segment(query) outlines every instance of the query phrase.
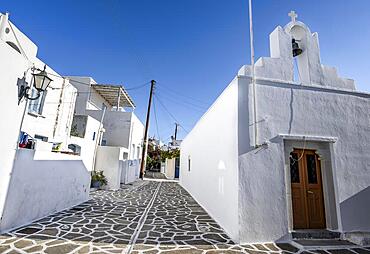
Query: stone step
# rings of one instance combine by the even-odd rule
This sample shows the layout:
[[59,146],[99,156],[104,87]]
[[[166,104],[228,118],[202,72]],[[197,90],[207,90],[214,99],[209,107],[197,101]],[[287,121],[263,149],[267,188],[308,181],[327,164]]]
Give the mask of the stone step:
[[290,234],[292,234],[292,239],[319,239],[317,240],[324,239],[340,239],[340,235],[342,235],[338,232],[335,232],[327,230],[303,230],[301,231],[297,230],[299,231],[294,231]]
[[341,248],[348,248],[355,247],[356,245],[350,242],[345,240],[331,239],[303,239],[299,240],[293,240],[294,245],[303,249],[317,249],[326,248],[324,249],[330,248],[334,249]]

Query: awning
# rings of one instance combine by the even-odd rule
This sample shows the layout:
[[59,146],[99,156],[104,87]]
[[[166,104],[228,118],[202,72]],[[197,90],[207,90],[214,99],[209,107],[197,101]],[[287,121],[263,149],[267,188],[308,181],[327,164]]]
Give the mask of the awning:
[[133,101],[125,89],[122,86],[116,85],[98,84],[95,84],[91,85],[93,89],[105,99],[111,106],[122,107],[130,107],[135,108],[135,105]]

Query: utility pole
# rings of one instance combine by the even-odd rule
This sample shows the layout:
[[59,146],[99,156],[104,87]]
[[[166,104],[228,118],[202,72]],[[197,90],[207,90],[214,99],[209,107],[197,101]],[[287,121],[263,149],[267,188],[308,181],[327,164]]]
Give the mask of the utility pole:
[[178,126],[180,124],[176,123],[175,124],[175,131],[174,140],[177,140],[177,136]]
[[150,93],[149,99],[147,112],[145,129],[144,134],[143,146],[142,153],[142,157],[140,171],[140,178],[144,179],[144,173],[146,165],[146,159],[148,144],[148,137],[149,123],[151,106],[153,94],[154,89],[156,81],[155,80],[151,80],[151,84]]

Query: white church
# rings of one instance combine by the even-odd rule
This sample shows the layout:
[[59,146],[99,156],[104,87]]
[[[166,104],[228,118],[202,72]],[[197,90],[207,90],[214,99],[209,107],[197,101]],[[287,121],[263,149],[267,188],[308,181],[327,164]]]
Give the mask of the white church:
[[234,241],[242,243],[281,241],[291,240],[295,232],[328,232],[361,244],[370,238],[370,94],[356,90],[354,80],[340,77],[334,67],[325,66],[321,63],[318,34],[313,32],[303,23],[296,20],[296,13],[290,12],[291,20],[284,28],[278,26],[270,35],[270,57],[261,57],[255,64],[253,79],[252,66],[243,66],[235,77],[183,141],[181,145],[181,170],[180,183],[225,230]]

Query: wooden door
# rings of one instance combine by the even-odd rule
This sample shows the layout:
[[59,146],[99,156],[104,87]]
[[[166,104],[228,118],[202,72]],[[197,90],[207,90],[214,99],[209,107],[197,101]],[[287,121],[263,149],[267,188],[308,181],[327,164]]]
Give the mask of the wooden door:
[[291,154],[290,161],[291,183],[292,194],[293,222],[294,229],[321,229],[326,227],[325,218],[324,204],[323,200],[322,181],[320,165],[317,154],[312,150],[307,150],[295,149]]

